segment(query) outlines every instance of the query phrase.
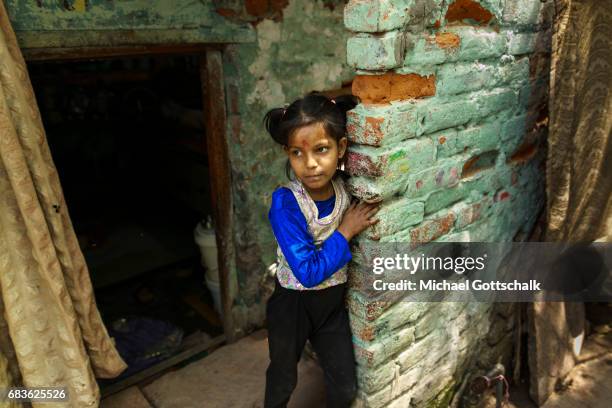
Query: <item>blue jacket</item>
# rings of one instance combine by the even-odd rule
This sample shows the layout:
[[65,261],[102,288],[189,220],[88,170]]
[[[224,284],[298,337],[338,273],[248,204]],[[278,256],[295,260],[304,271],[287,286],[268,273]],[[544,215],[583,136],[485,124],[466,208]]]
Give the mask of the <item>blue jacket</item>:
[[[348,243],[344,236],[336,230],[318,249],[315,245],[313,238],[309,232],[306,220],[300,209],[299,205],[292,192],[288,188],[282,187],[274,191],[272,198],[272,204],[268,215],[276,240],[294,275],[304,287],[310,288],[318,285],[349,262],[352,258]],[[322,201],[315,201],[319,214],[320,219],[332,213],[335,203],[335,195],[329,199]]]

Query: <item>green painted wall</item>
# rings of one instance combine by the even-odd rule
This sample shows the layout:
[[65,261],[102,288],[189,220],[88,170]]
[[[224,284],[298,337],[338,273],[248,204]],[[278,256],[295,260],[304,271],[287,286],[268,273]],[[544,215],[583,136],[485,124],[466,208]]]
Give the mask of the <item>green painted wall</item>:
[[[71,30],[84,29],[88,30],[103,29],[139,29],[154,28],[158,29],[179,28],[190,28],[208,26],[223,23],[224,19],[213,10],[211,2],[207,2],[183,0],[132,0],[110,1],[106,0],[72,1],[65,2],[52,0],[31,1],[5,0],[7,6],[12,19],[14,29],[18,31],[31,30],[35,31],[46,30],[59,30],[66,29]],[[71,6],[65,6],[66,2]]]
[[141,44],[221,42],[255,41],[253,29],[247,24],[228,20],[216,12],[213,1],[172,0],[70,0],[66,2],[53,0],[5,0],[7,10],[21,46],[27,48],[90,46],[113,46]]

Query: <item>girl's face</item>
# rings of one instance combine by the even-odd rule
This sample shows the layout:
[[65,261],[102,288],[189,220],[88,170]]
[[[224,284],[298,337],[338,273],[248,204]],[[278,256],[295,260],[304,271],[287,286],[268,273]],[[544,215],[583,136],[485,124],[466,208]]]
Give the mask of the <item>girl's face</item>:
[[335,174],[339,160],[344,156],[348,140],[344,137],[338,141],[327,134],[322,123],[315,123],[310,125],[299,128],[289,136],[288,143],[284,148],[289,158],[290,165],[294,172],[314,199],[330,192],[331,180]]

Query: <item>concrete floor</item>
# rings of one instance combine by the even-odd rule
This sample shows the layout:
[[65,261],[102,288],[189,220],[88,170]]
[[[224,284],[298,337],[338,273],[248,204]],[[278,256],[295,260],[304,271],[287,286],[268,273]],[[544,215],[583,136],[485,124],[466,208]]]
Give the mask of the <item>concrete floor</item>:
[[[266,332],[262,330],[227,346],[221,347],[205,358],[180,369],[167,373],[148,385],[130,388],[103,400],[101,408],[229,408],[258,408],[263,406],[263,394],[268,357]],[[551,396],[542,408],[573,408],[580,407],[599,408],[610,407],[612,396],[612,331],[609,327],[590,336],[577,365],[567,377],[564,389]],[[315,361],[309,358],[303,358],[299,366],[299,382],[290,402],[289,408],[324,407],[324,388],[322,371]],[[533,408],[537,407],[529,400],[525,388],[512,391],[509,408]],[[482,402],[486,408],[496,406],[492,398]]]
[[[612,406],[612,326],[600,326],[600,332],[591,334],[587,340],[575,366],[565,379],[562,388],[550,396],[541,408],[608,408]],[[529,398],[527,385],[511,390],[510,403],[503,408],[537,408],[536,404]],[[495,399],[490,397],[483,403],[482,408],[495,408]]]
[[[133,387],[105,399],[101,404],[102,408],[232,408],[256,408],[263,407],[265,380],[265,373],[268,363],[268,354],[267,331],[261,330],[233,344],[221,347],[206,357],[183,368],[167,373],[151,383],[139,388]],[[323,372],[315,361],[305,356],[300,362],[298,368],[298,384],[289,404],[289,408],[300,408],[321,407],[325,405]]]
[[554,394],[544,403],[543,408],[572,408],[576,407],[607,408],[612,406],[612,331],[609,327],[606,333],[600,333],[590,336],[580,357],[578,365],[572,370],[564,382],[564,390]]

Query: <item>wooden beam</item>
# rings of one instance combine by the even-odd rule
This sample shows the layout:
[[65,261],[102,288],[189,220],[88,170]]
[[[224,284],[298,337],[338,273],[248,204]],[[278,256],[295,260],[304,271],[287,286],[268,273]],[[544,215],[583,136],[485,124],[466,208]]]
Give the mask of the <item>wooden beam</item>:
[[219,49],[223,46],[219,44],[178,44],[174,45],[154,45],[132,46],[100,47],[71,47],[55,48],[51,47],[45,48],[24,48],[22,51],[25,59],[30,62],[39,61],[66,61],[96,59],[107,59],[127,57],[158,55],[195,54],[201,55],[209,49]]
[[226,134],[226,105],[224,87],[222,56],[221,52],[217,50],[208,50],[201,60],[201,72],[203,92],[206,138],[208,153],[212,205],[215,225],[221,293],[224,331],[228,342],[233,342],[235,338],[235,330],[232,312],[232,306],[234,302],[233,288],[237,286],[231,271],[233,252],[232,229],[232,213],[233,205],[231,193],[231,172]]
[[86,48],[104,48],[137,46],[166,46],[170,47],[183,45],[204,44],[254,43],[257,39],[254,28],[245,25],[227,30],[227,25],[222,31],[217,27],[188,27],[174,28],[169,27],[156,29],[143,27],[128,29],[120,29],[116,26],[103,29],[77,27],[67,30],[62,29],[32,30],[19,30],[15,32],[21,49]]

